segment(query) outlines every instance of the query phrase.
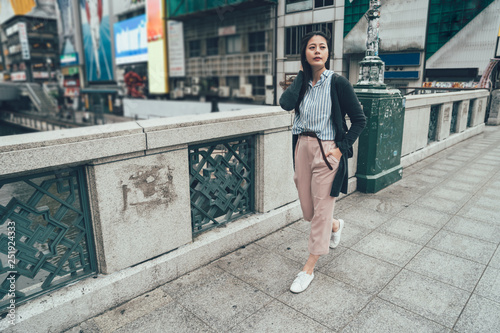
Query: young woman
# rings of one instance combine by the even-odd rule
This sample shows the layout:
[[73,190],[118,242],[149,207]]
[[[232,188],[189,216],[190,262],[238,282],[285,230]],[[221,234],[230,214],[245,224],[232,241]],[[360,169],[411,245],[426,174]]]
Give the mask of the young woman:
[[[304,36],[301,43],[301,70],[290,87],[283,94],[280,99],[280,104],[285,111],[295,109],[295,116],[292,130],[295,174],[294,179],[297,188],[304,219],[311,222],[311,227],[308,245],[309,258],[291,285],[290,290],[295,293],[303,292],[314,278],[314,269],[319,257],[329,252],[329,247],[335,248],[339,243],[344,221],[333,219],[334,203],[340,192],[346,193],[348,176],[347,163],[348,156],[352,153],[352,146],[361,133],[366,124],[366,119],[352,86],[347,79],[337,76],[334,82],[334,74],[329,68],[331,49],[328,36],[322,32],[316,31]],[[348,114],[352,125],[348,131],[345,120],[346,113]],[[332,98],[332,94],[338,99]]]

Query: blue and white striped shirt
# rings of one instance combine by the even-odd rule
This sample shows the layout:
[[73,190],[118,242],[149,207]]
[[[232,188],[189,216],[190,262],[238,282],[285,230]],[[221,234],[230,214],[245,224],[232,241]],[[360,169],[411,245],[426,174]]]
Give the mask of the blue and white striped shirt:
[[334,129],[330,119],[332,106],[331,95],[331,77],[334,71],[326,70],[321,75],[320,80],[313,86],[311,80],[309,83],[302,101],[301,101],[299,114],[295,116],[292,129],[292,134],[299,134],[303,132],[314,132],[322,140],[334,140],[335,136]]

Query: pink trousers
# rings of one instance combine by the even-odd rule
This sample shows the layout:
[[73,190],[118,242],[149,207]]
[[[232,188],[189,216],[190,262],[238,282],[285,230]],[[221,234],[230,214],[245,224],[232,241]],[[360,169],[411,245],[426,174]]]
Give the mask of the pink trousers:
[[[334,170],[329,169],[322,155],[317,138],[305,136],[299,136],[295,152],[295,166],[294,181],[297,188],[304,219],[311,222],[311,227],[308,245],[309,253],[313,255],[323,255],[328,253],[331,234],[332,234],[333,214],[336,198],[330,196],[331,186],[339,165],[339,161],[330,154],[327,158]],[[325,154],[336,147],[335,141],[321,141]]]

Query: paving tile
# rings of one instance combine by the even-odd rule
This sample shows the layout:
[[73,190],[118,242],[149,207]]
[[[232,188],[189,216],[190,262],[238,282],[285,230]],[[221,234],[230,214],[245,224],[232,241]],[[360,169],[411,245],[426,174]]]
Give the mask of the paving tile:
[[443,183],[443,186],[440,186],[435,188],[428,192],[428,195],[435,196],[441,198],[458,202],[458,201],[463,202],[469,199],[472,195],[473,194],[466,191],[450,188],[446,186]]
[[489,261],[489,266],[492,267],[500,269],[500,247],[498,247],[490,262]]
[[484,273],[475,291],[479,295],[489,299],[498,302],[500,305],[500,269],[494,268],[489,266]]
[[369,236],[364,238],[354,246],[353,245],[352,249],[368,255],[402,267],[408,263],[422,247],[422,246],[374,231]]
[[472,292],[480,278],[486,266],[475,262],[429,248],[424,248],[404,267],[412,271],[468,291]]
[[443,178],[445,178],[451,173],[447,170],[441,170],[432,168],[432,166],[423,169],[418,172],[418,174],[419,174],[427,176]]
[[[291,237],[287,239],[284,243],[278,244],[269,249],[277,254],[293,260],[303,265],[306,261],[309,256],[308,243],[309,238],[309,234],[301,233],[299,232],[295,237]],[[329,262],[344,251],[345,251],[345,247],[341,245],[334,249],[329,249],[329,253],[326,255],[321,255],[315,267],[321,267]]]
[[212,264],[198,270],[204,280],[203,284],[196,288],[186,286],[185,283],[193,279],[193,275],[186,278],[181,277],[168,284],[187,290],[187,292],[183,292],[181,297],[174,297],[176,301],[203,321],[216,331],[224,331],[236,325],[272,301],[271,297],[265,294],[258,289],[244,282]]
[[371,294],[379,292],[402,268],[388,263],[349,249],[320,269],[321,272],[364,291]]
[[345,224],[342,232],[341,237],[340,245],[344,247],[349,248],[353,246],[363,238],[367,236],[372,230],[365,228],[354,223],[352,223],[348,220],[344,220]]
[[373,333],[402,332],[425,333],[442,333],[449,332],[449,329],[425,318],[376,297],[367,305],[355,319],[342,330],[342,333]]
[[500,241],[500,223],[498,224],[487,222],[480,221],[465,217],[455,216],[444,227],[444,229],[460,234],[480,239],[486,241],[498,244]]
[[276,297],[283,293],[288,291],[292,282],[296,275],[302,268],[303,264],[297,262],[276,254],[255,244],[251,244],[243,249],[234,252],[222,258],[215,262],[217,266],[247,283],[271,296]]
[[[256,240],[256,244],[265,248],[271,249],[275,248],[279,245],[289,241],[298,237],[303,237],[309,234],[310,224],[309,222],[300,219],[299,223],[297,222],[290,226],[279,230],[257,241]],[[305,230],[297,230],[303,228]]]
[[445,326],[451,329],[460,313],[471,293],[465,291],[407,270],[403,270],[379,293],[379,297],[406,309]]
[[112,332],[119,333],[130,333],[145,332],[143,333],[158,332],[187,333],[198,332],[216,332],[193,314],[177,303],[173,302],[146,315]]
[[376,193],[378,195],[388,199],[395,199],[410,204],[412,203],[422,196],[427,191],[427,187],[425,187],[425,192],[421,191],[416,191],[411,187],[400,183],[401,181],[384,189]]
[[499,211],[497,207],[491,207],[477,206],[472,203],[463,207],[457,214],[458,215],[482,221],[500,223],[499,216]]
[[398,217],[395,217],[386,223],[377,228],[377,231],[385,234],[393,236],[397,238],[419,244],[424,245],[437,233],[439,229],[437,228],[422,224],[415,221],[412,221]]
[[342,217],[345,221],[349,221],[365,228],[370,229],[374,229],[390,219],[391,215],[383,213],[378,212],[368,208],[362,207],[352,207],[344,212]]
[[426,245],[429,247],[438,250],[483,264],[487,264],[491,258],[496,248],[497,245],[474,238],[458,234],[444,230],[442,230]]
[[453,180],[445,180],[442,184],[442,186],[447,188],[454,189],[467,192],[468,193],[473,193],[477,191],[477,189],[479,189],[481,185],[476,183],[465,182]]
[[411,175],[406,179],[408,180],[412,180],[417,182],[423,185],[426,184],[427,186],[431,185],[434,186],[438,184],[444,180],[445,179],[441,176],[433,176],[421,173],[423,172],[421,171]]
[[147,314],[152,312],[156,309],[164,306],[169,303],[173,302],[173,299],[160,288],[154,290],[133,299],[94,318],[93,320],[99,329],[104,332],[111,332],[130,323]]
[[280,296],[279,300],[287,305],[333,330],[338,330],[349,322],[371,299],[370,295],[325,275],[319,272],[315,272],[315,277],[308,289],[300,294],[285,293]]
[[449,214],[455,214],[461,209],[464,204],[463,200],[458,202],[456,201],[431,195],[427,195],[420,198],[414,202],[414,204],[428,209],[433,209]]
[[439,211],[419,206],[413,204],[400,212],[396,216],[410,220],[415,221],[419,223],[431,226],[431,227],[440,228],[443,226],[451,219],[452,215]]
[[[362,207],[371,209],[377,212],[389,214],[393,215],[396,214],[408,206],[408,204],[402,201],[397,200],[388,198],[381,197],[380,195],[376,197],[372,197],[359,199],[362,204]],[[360,204],[354,206],[359,208]]]
[[303,314],[285,305],[278,301],[273,301],[238,325],[232,328],[229,332],[240,333],[253,332],[280,333],[284,332],[291,333],[316,332],[331,332],[331,330]]
[[456,324],[454,328],[455,332],[462,333],[483,333],[498,332],[498,328],[500,327],[500,304],[477,295],[473,294]]

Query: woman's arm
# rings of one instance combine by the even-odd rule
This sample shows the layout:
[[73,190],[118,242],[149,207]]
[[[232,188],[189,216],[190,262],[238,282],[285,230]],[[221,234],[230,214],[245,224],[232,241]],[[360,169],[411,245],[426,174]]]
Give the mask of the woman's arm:
[[[346,78],[339,76],[336,83],[340,89],[338,89],[338,97],[340,106],[342,111],[346,112],[349,117],[351,122],[351,126],[345,136],[345,139],[339,146],[341,150],[350,148],[361,134],[366,125],[366,117],[363,111],[360,103],[351,84]],[[345,147],[340,147],[342,145]]]
[[303,78],[303,72],[300,70],[296,77],[292,83],[283,93],[280,98],[279,103],[284,110],[289,111],[294,109],[298,100]]

